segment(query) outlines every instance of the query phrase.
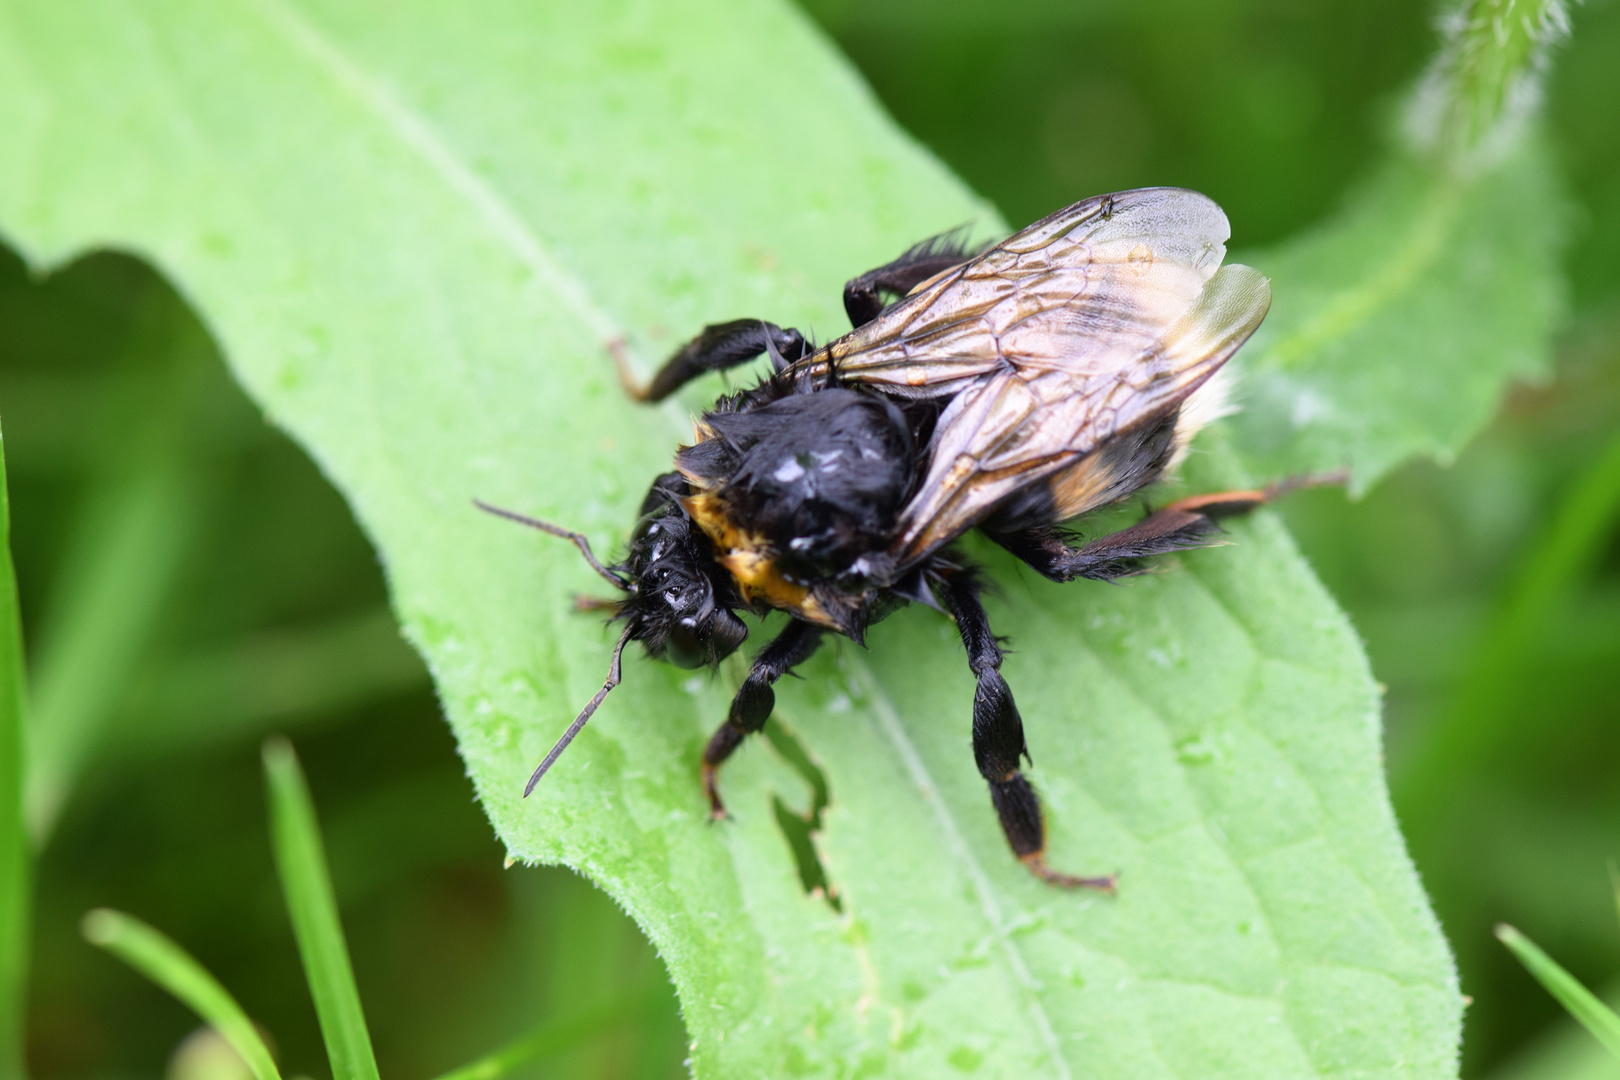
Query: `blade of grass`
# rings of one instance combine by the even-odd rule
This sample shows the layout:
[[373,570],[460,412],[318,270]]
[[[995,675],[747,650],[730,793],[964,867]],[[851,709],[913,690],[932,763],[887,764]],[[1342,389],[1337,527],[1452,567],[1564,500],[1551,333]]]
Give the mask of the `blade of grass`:
[[640,1001],[620,999],[586,1010],[565,1019],[549,1021],[474,1061],[443,1074],[436,1080],[500,1080],[522,1066],[553,1058],[571,1050],[597,1035],[620,1026],[638,1010]]
[[1509,925],[1499,924],[1496,929],[1496,935],[1555,999],[1613,1055],[1620,1059],[1620,1017],[1524,935]]
[[24,706],[24,674],[17,590],[9,543],[9,498],[5,481],[3,438],[0,434],[0,1080],[18,1080],[25,1075],[23,1053],[23,1016],[28,957],[31,859],[23,812],[25,769]]
[[30,771],[27,778],[26,809],[31,835],[42,848],[84,765],[105,731],[136,669],[153,625],[159,618],[184,555],[190,532],[190,516],[184,481],[172,460],[154,456],[126,473],[107,477],[89,497],[69,544],[62,584],[55,588],[39,635],[30,722]]
[[192,1009],[223,1037],[249,1067],[256,1080],[280,1080],[280,1075],[269,1050],[243,1009],[207,970],[171,939],[135,917],[108,908],[89,911],[82,923],[83,936],[91,943],[112,953]]
[[267,777],[274,853],[297,943],[328,1052],[334,1080],[378,1080],[378,1071],[343,934],[311,797],[291,744],[281,737],[267,740],[262,753]]
[[1612,859],[1608,864],[1611,887],[1616,907],[1616,915],[1620,918],[1620,867]]

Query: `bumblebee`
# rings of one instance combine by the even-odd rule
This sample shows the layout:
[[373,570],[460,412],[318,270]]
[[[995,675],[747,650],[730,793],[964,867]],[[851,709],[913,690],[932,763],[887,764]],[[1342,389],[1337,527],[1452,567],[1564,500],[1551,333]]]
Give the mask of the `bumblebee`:
[[751,388],[722,397],[696,420],[696,438],[649,487],[623,561],[602,565],[581,534],[480,503],[482,507],[572,541],[620,598],[601,603],[622,626],[606,682],[532,774],[526,796],[620,680],[622,652],[630,641],[680,666],[715,666],[741,646],[749,632],[736,612],[785,611],[790,621],[759,653],[702,757],[701,781],[716,819],[726,814],[717,783],[720,766],[772,714],[775,681],[808,658],[829,632],[861,642],[869,626],[907,602],[933,606],[955,620],[976,682],[971,725],[973,753],[1012,853],[1037,877],[1056,886],[1113,889],[1113,877],[1075,877],[1047,866],[1041,803],[1019,766],[1028,756],[1023,722],[1001,668],[1004,653],[979,600],[985,579],[951,544],[974,528],[1053,581],[1114,580],[1143,570],[1143,559],[1209,544],[1222,518],[1266,503],[1288,485],[1182,499],[1117,532],[1079,543],[1066,525],[1151,485],[1176,464],[1198,426],[1219,410],[1218,371],[1262,322],[1271,300],[1268,279],[1249,267],[1222,264],[1230,226],[1217,204],[1193,190],[1152,187],[1092,198],[1065,208],[980,251],[967,247],[960,231],[931,239],[847,283],[842,297],[853,331],[819,348],[797,331],[752,318],[710,325],[671,357],[645,386],[621,371],[634,398],[658,402],[695,377],[769,356],[773,372]]

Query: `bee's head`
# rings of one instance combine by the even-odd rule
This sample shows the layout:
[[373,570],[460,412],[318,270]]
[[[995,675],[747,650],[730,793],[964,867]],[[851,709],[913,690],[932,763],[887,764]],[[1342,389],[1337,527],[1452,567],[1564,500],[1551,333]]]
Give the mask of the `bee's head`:
[[684,482],[677,473],[660,476],[649,491],[625,561],[606,567],[595,557],[585,536],[556,525],[474,500],[480,509],[571,541],[599,575],[623,593],[623,600],[586,602],[585,607],[608,609],[627,624],[613,650],[609,673],[604,685],[580,713],[531,776],[523,794],[527,796],[620,680],[620,658],[625,645],[633,639],[643,642],[649,654],[685,667],[714,666],[737,649],[747,635],[747,628],[729,608],[743,605],[728,577],[715,564],[709,539],[691,523],[678,502]]
[[659,499],[662,490],[656,484],[633,535],[626,560],[615,568],[625,575],[626,598],[618,614],[629,622],[631,638],[641,641],[649,654],[685,668],[716,665],[740,646],[749,631],[730,609],[742,605],[729,578],[714,562],[712,544],[672,498]]

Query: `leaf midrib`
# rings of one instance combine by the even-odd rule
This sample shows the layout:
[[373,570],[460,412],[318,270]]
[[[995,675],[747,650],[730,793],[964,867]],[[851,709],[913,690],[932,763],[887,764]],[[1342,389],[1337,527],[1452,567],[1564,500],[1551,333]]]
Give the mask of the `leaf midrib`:
[[1256,370],[1289,370],[1320,354],[1329,343],[1344,340],[1402,294],[1440,256],[1446,238],[1460,214],[1465,184],[1459,179],[1448,177],[1437,181],[1400,246],[1380,262],[1378,271],[1352,288],[1341,289],[1306,322],[1270,346],[1252,362]]
[[871,671],[866,659],[850,654],[844,660],[856,674],[877,722],[925,803],[930,806],[946,842],[945,847],[966,872],[981,913],[999,945],[1003,961],[1022,990],[1023,998],[1047,1051],[1064,1080],[1073,1078],[1038,993],[1039,987],[1015,941],[1008,932],[985,869],[973,853],[932,776],[908,734],[897,710]]

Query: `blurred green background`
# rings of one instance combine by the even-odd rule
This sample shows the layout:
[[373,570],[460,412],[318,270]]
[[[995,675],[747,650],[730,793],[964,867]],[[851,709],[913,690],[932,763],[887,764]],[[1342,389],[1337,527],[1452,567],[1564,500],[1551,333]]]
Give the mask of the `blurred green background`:
[[[257,751],[267,731],[290,732],[310,773],[383,1074],[428,1078],[547,1018],[608,1006],[616,1018],[531,1075],[684,1076],[685,1037],[662,966],[629,919],[567,870],[502,869],[502,854],[471,795],[422,666],[395,635],[375,557],[344,506],[303,454],[264,423],[228,378],[203,327],[153,273],[122,255],[95,255],[42,282],[0,250],[0,393],[33,703],[62,732],[108,728],[92,757],[70,737],[48,751],[77,785],[36,788],[31,806],[49,841],[40,862],[28,1055],[36,1077],[153,1076],[196,1023],[177,1003],[79,938],[80,914],[102,904],[142,914],[189,947],[269,1030],[288,1075],[325,1075],[324,1054],[270,863]],[[1566,260],[1572,303],[1553,383],[1514,390],[1495,424],[1453,465],[1410,465],[1357,504],[1330,490],[1298,495],[1283,511],[1320,574],[1360,627],[1387,695],[1387,754],[1399,813],[1471,994],[1463,1073],[1488,1077],[1564,1021],[1558,1009],[1489,935],[1497,920],[1518,924],[1591,986],[1610,987],[1620,972],[1620,938],[1605,865],[1620,849],[1620,528],[1599,467],[1620,422],[1620,7],[1596,0],[1574,10],[1574,39],[1556,54],[1546,115],[1552,143],[1578,200]],[[902,124],[1018,224],[1088,194],[1151,184],[1185,184],[1212,194],[1231,215],[1237,252],[1275,242],[1328,214],[1379,150],[1398,102],[1435,48],[1432,9],[1391,0],[1156,0],[1135,5],[814,0],[808,7]],[[1548,529],[1584,509],[1592,545],[1573,587],[1522,600],[1548,557]]]

